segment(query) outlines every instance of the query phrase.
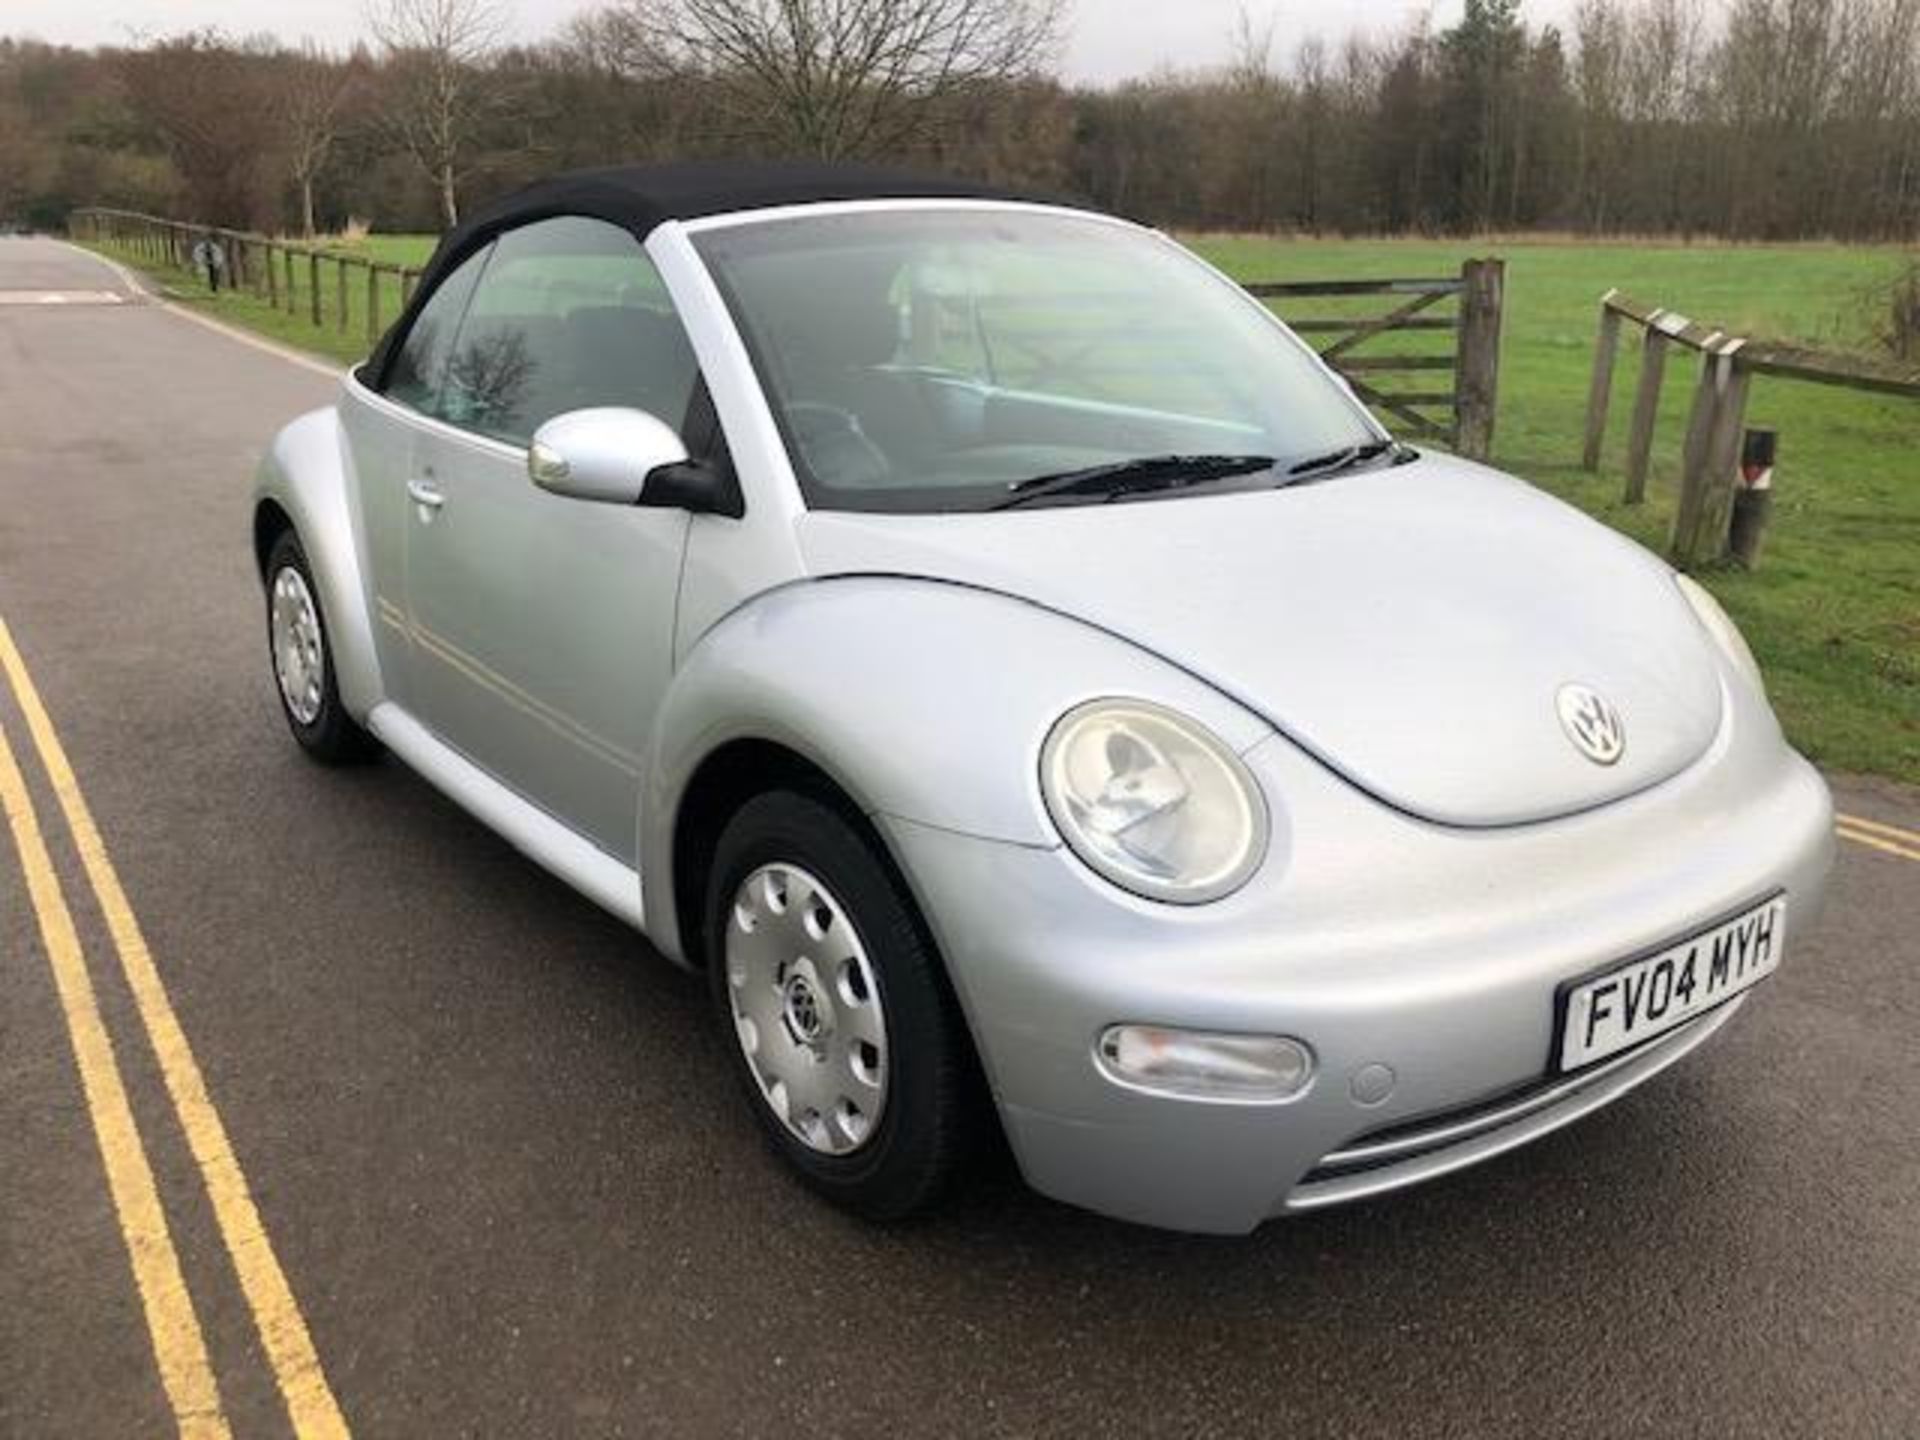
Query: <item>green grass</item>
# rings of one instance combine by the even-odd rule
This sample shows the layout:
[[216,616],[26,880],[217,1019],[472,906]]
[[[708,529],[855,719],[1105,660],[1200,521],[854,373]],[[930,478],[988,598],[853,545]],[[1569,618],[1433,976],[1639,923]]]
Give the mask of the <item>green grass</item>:
[[438,236],[410,234],[369,234],[355,239],[329,238],[318,242],[318,247],[332,254],[340,254],[381,264],[419,267],[425,264],[437,242]]
[[[1629,508],[1620,501],[1622,459],[1639,354],[1631,326],[1622,347],[1605,456],[1598,476],[1577,468],[1599,295],[1611,287],[1729,329],[1839,349],[1866,347],[1874,301],[1900,262],[1897,251],[1859,247],[1593,244],[1546,241],[1292,241],[1258,237],[1201,236],[1190,243],[1235,276],[1246,281],[1443,276],[1473,255],[1498,254],[1507,260],[1507,302],[1495,461],[1660,551],[1672,521],[1680,440],[1694,374],[1689,356],[1670,358],[1647,504]],[[1748,419],[1781,432],[1774,521],[1763,563],[1754,573],[1717,570],[1702,576],[1741,625],[1766,669],[1774,702],[1794,742],[1823,765],[1920,781],[1920,403],[1763,378],[1755,382]],[[244,295],[211,297],[182,271],[160,274],[181,299],[285,341],[350,362],[365,352],[363,295],[349,292],[349,332],[335,331],[331,267],[323,266],[324,329]],[[338,246],[340,252],[394,264],[421,264],[433,248],[430,236],[375,236]],[[1370,342],[1375,353],[1414,353],[1448,343],[1445,336],[1403,335]],[[1328,301],[1292,302],[1282,313],[1340,314],[1381,308],[1374,297],[1345,307]],[[393,315],[397,294],[382,297],[382,315]]]

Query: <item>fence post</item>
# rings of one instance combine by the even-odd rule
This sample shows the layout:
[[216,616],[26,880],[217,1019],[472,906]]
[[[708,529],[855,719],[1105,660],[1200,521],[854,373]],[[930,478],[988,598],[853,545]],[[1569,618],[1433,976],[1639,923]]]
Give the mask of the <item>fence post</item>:
[[1608,304],[1616,292],[1610,289],[1602,300],[1589,394],[1581,466],[1587,472],[1596,472],[1599,466],[1610,400],[1613,372],[1622,317]]
[[1706,465],[1701,510],[1701,559],[1719,562],[1728,554],[1732,513],[1751,376],[1727,350],[1723,363],[1729,368],[1719,398],[1705,456]]
[[1684,564],[1694,556],[1699,526],[1699,512],[1701,501],[1702,456],[1712,424],[1716,398],[1717,361],[1710,351],[1702,355],[1682,451],[1681,480],[1673,528],[1671,547],[1674,558]]
[[277,311],[280,305],[280,284],[275,244],[267,239],[264,243],[264,264],[263,269],[266,281],[266,291],[270,309]]
[[380,333],[379,322],[379,284],[380,266],[370,263],[367,267],[367,297],[366,312],[367,342],[370,349],[378,343]]
[[1645,332],[1641,367],[1630,432],[1624,500],[1628,504],[1641,504],[1644,500],[1651,452],[1669,342],[1669,337],[1657,327],[1650,326]]
[[337,328],[340,333],[345,334],[350,326],[349,301],[349,261],[343,256],[338,259],[336,269],[337,301]]
[[1461,268],[1462,287],[1459,304],[1459,333],[1455,380],[1456,452],[1471,459],[1486,460],[1491,451],[1495,423],[1504,283],[1504,261],[1497,259],[1469,259]]
[[321,274],[320,257],[317,252],[311,251],[307,253],[308,265],[309,305],[311,323],[316,329],[324,326],[320,278]]
[[1718,560],[1724,555],[1727,544],[1735,466],[1751,376],[1734,361],[1741,342],[1704,351],[1684,452],[1682,483],[1671,543],[1672,558],[1682,566]]

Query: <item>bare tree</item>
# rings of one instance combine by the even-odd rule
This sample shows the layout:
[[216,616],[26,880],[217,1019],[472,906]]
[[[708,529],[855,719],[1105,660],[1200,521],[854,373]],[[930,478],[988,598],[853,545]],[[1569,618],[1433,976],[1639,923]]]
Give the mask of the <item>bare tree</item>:
[[1416,19],[1401,32],[1312,41],[1243,17],[1216,66],[1103,87],[1016,76],[1043,65],[1053,8],[1034,0],[618,0],[545,44],[494,48],[465,23],[479,0],[406,0],[387,29],[389,48],[333,65],[357,75],[359,90],[333,112],[339,134],[324,160],[329,86],[303,100],[286,46],[207,33],[91,51],[0,39],[0,208],[50,224],[79,204],[122,205],[217,224],[281,227],[305,221],[302,177],[318,173],[318,209],[350,208],[385,228],[418,229],[456,214],[452,200],[577,165],[782,152],[886,158],[1012,185],[1065,190],[1158,223],[1199,228],[1291,228],[1348,234],[1548,225],[1600,232],[1920,240],[1920,0],[1577,0],[1569,33],[1526,25],[1504,0],[1478,0],[1449,28]]
[[263,51],[239,47],[215,30],[187,33],[114,54],[130,108],[168,155],[180,179],[189,213],[204,223],[243,226],[272,218],[270,167],[279,136],[241,118],[270,113]]
[[1245,91],[1269,85],[1274,81],[1273,51],[1278,14],[1269,14],[1264,21],[1257,21],[1244,2],[1238,9],[1229,41],[1230,55],[1226,68],[1226,78],[1232,87]]
[[285,58],[278,82],[277,98],[287,150],[289,170],[299,194],[301,234],[309,239],[316,233],[315,192],[318,177],[330,158],[341,133],[346,106],[357,82],[357,73],[308,42]]
[[1052,54],[1059,34],[1061,0],[623,0],[601,34],[618,41],[622,53],[651,64],[662,61],[705,74],[725,91],[738,127],[774,149],[824,158],[848,158],[895,152],[925,137],[932,116],[980,85],[1029,79]]
[[630,0],[577,14],[563,27],[561,44],[589,67],[630,80],[654,80],[668,77],[682,67],[675,53],[675,38],[656,0]]
[[444,224],[450,228],[458,223],[458,189],[472,128],[487,106],[487,80],[482,68],[499,43],[505,25],[497,0],[372,0],[368,23],[388,53],[388,117],[395,139],[436,187]]

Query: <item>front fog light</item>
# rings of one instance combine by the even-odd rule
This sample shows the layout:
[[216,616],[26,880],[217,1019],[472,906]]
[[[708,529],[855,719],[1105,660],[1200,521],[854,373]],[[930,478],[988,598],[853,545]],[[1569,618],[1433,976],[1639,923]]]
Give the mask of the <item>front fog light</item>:
[[1100,1065],[1113,1079],[1135,1087],[1183,1098],[1237,1101],[1282,1100],[1301,1093],[1312,1076],[1313,1056],[1304,1043],[1285,1037],[1201,1032],[1134,1024],[1109,1026],[1096,1046]]

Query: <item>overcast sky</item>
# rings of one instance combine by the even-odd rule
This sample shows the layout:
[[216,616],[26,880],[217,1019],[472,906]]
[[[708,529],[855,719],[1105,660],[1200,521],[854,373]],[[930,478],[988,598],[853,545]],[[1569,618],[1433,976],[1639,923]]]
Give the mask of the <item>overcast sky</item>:
[[[1243,3],[1258,23],[1273,17],[1276,59],[1284,59],[1301,37],[1317,32],[1337,39],[1351,27],[1373,32],[1391,32],[1428,7],[1429,0],[1350,0],[1336,7],[1312,0],[1070,0],[1063,69],[1069,79],[1101,82],[1148,73],[1161,66],[1198,67],[1224,60]],[[344,45],[364,34],[362,0],[109,0],[0,0],[0,33],[71,44],[126,43],[131,37],[163,35],[211,25],[235,32],[269,30],[292,41],[307,36],[329,45]],[[519,39],[537,39],[551,33],[575,12],[588,7],[587,0],[506,0]],[[1534,22],[1562,19],[1572,0],[1528,0],[1526,11]],[[1437,25],[1456,19],[1463,0],[1430,0]]]

